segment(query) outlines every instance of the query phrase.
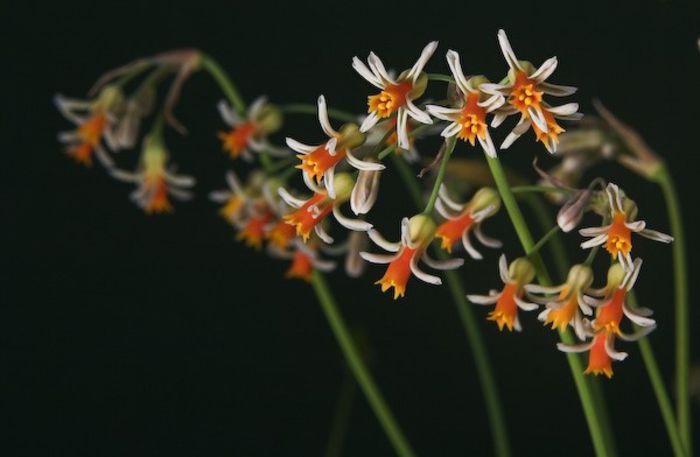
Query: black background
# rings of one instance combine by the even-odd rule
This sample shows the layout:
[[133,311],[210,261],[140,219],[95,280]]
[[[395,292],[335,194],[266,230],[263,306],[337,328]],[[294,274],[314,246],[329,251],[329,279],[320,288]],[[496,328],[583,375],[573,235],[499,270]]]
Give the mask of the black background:
[[[695,193],[700,63],[697,8],[683,2],[504,4],[499,2],[341,3],[304,4],[233,2],[84,2],[2,2],[4,96],[1,104],[3,169],[10,192],[2,196],[6,243],[0,317],[0,378],[2,395],[0,441],[3,455],[322,455],[344,370],[339,350],[308,285],[282,279],[286,266],[240,245],[204,196],[223,184],[223,171],[231,166],[214,134],[223,127],[214,108],[221,93],[203,73],[188,81],[177,112],[190,130],[190,136],[168,135],[168,143],[181,170],[199,177],[198,200],[178,206],[174,216],[145,216],[127,200],[128,187],[107,178],[99,167],[84,169],[67,160],[56,141],[56,133],[69,127],[50,103],[54,92],[81,97],[101,72],[140,56],[178,47],[199,47],[220,60],[248,100],[264,92],[275,101],[312,103],[323,92],[331,105],[362,112],[370,86],[350,68],[351,56],[376,51],[391,67],[408,68],[428,40],[440,39],[440,48],[427,68],[447,73],[443,55],[449,47],[460,51],[466,72],[483,72],[497,80],[506,68],[495,38],[498,27],[506,28],[518,56],[538,63],[555,54],[561,63],[552,81],[581,87],[575,98],[588,113],[595,95],[639,131],[670,164],[682,196],[689,237],[690,278],[698,273]],[[361,326],[371,342],[372,371],[405,432],[420,455],[491,455],[491,439],[471,356],[447,290],[412,281],[404,300],[393,301],[372,285],[382,271],[373,266],[360,280],[350,281],[339,272],[330,278],[348,322]],[[501,333],[489,322],[480,325],[492,357],[516,455],[591,455],[589,437],[564,356],[555,350],[555,333],[540,327],[533,314],[525,316],[523,334]],[[615,377],[604,384],[621,454],[668,455],[670,447],[637,348],[627,343],[628,360],[615,366]],[[634,249],[646,261],[637,289],[643,303],[655,309],[659,327],[651,338],[666,380],[671,382],[673,330],[670,248],[641,239]],[[363,397],[357,394],[348,433],[346,455],[391,455],[390,447]],[[594,172],[617,181],[639,202],[640,214],[654,229],[669,229],[658,188],[612,164]],[[400,217],[412,211],[397,178],[386,173],[376,223],[396,236]],[[471,293],[497,286],[495,251],[480,263],[470,262],[460,271]],[[504,161],[532,177],[528,164],[535,153],[546,160],[546,152],[527,135],[503,155]],[[291,118],[283,133],[312,142],[322,137],[313,116]],[[489,224],[489,231],[504,239],[510,257],[520,253],[504,212]],[[574,234],[568,238],[571,254],[581,258]],[[479,150],[460,147],[457,153],[477,157]],[[117,158],[125,164],[136,160],[132,152]],[[475,309],[481,322],[487,311]]]

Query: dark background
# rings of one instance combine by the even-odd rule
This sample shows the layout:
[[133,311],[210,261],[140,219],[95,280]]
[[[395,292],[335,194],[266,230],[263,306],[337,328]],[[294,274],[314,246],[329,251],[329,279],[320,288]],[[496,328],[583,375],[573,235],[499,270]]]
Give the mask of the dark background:
[[[506,69],[496,41],[497,28],[505,28],[518,55],[538,63],[555,54],[561,63],[552,81],[581,87],[575,98],[588,113],[595,95],[639,131],[669,163],[682,194],[687,225],[691,279],[698,273],[695,194],[700,63],[697,45],[699,9],[685,2],[640,2],[623,5],[583,2],[534,5],[489,2],[363,3],[357,2],[306,4],[231,2],[83,2],[2,2],[4,94],[2,100],[3,171],[10,193],[2,197],[6,242],[0,313],[1,450],[3,455],[229,455],[322,455],[345,369],[335,341],[308,285],[282,279],[286,265],[240,245],[204,196],[209,189],[221,187],[225,168],[238,167],[226,158],[214,133],[223,127],[214,108],[221,95],[204,73],[188,81],[177,113],[190,129],[189,137],[168,134],[168,144],[181,170],[199,177],[198,198],[177,206],[176,215],[146,217],[127,200],[128,187],[107,178],[99,167],[84,169],[66,159],[54,137],[69,127],[50,103],[54,92],[80,97],[103,71],[140,56],[178,47],[198,47],[219,59],[249,101],[262,92],[279,102],[312,102],[324,92],[332,105],[361,112],[370,88],[350,67],[351,56],[376,51],[390,67],[408,68],[428,40],[440,39],[440,48],[427,68],[447,73],[443,55],[449,47],[460,51],[466,72],[483,72],[497,80]],[[447,290],[411,281],[405,300],[393,301],[372,284],[383,272],[372,266],[358,282],[336,273],[330,279],[347,321],[362,328],[371,343],[372,373],[419,455],[490,455],[491,443],[482,397],[461,326]],[[481,322],[505,405],[515,455],[591,455],[588,433],[564,356],[555,349],[555,333],[541,328],[533,313],[524,317],[523,334],[499,333],[493,323]],[[631,354],[604,386],[621,454],[668,455],[671,449],[637,348],[632,344],[617,345]],[[637,289],[642,303],[655,309],[659,326],[651,338],[667,382],[673,370],[673,321],[669,247],[640,239],[634,249],[646,261]],[[355,395],[346,448],[346,455],[391,455],[392,451],[362,395]],[[639,201],[640,214],[654,229],[669,229],[659,189],[612,164],[593,173],[615,178]],[[395,176],[386,172],[376,218],[379,225],[396,235],[400,217],[412,211]],[[471,293],[497,286],[495,251],[481,263],[468,262],[461,272]],[[547,160],[545,151],[527,135],[503,155],[505,162],[533,178],[528,164],[534,153]],[[315,119],[302,116],[291,119],[283,133],[311,142],[321,138]],[[520,253],[503,211],[488,229],[504,239],[511,258]],[[478,157],[478,150],[459,147],[459,154]],[[129,163],[136,155],[125,152],[118,160]],[[571,254],[583,258],[570,236]],[[487,310],[474,309],[482,321]]]

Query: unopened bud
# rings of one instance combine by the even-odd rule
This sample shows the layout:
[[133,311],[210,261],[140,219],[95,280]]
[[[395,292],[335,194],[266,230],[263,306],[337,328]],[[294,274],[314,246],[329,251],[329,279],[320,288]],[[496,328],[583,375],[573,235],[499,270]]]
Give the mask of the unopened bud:
[[578,226],[588,208],[592,193],[589,189],[577,191],[568,201],[566,201],[557,214],[557,223],[563,232],[569,232]]
[[346,254],[345,269],[347,274],[352,277],[359,277],[365,269],[366,263],[360,255],[360,252],[366,251],[369,244],[369,240],[365,232],[357,231],[351,231],[349,238],[347,256]]
[[591,268],[583,264],[578,264],[571,267],[567,277],[566,283],[570,290],[579,291],[584,291],[592,286],[593,280],[593,273]]
[[500,196],[496,190],[490,187],[483,187],[476,192],[468,204],[469,208],[472,213],[478,212],[489,207],[494,207],[494,213],[501,207],[501,200]]
[[281,128],[283,121],[283,117],[281,111],[275,105],[269,104],[265,104],[256,115],[254,121],[260,132],[265,135],[269,135],[275,132]]
[[335,174],[333,183],[334,189],[336,196],[336,201],[341,202],[345,201],[350,198],[355,182],[354,178],[349,174],[344,172]]
[[508,272],[509,278],[521,286],[532,282],[535,276],[535,269],[531,262],[526,257],[521,257],[512,261],[509,266]]
[[606,289],[610,290],[618,288],[622,282],[626,274],[621,264],[616,262],[615,264],[611,265],[608,271],[607,276],[607,282]]
[[368,213],[375,204],[378,194],[380,177],[381,171],[375,170],[360,170],[357,180],[351,194],[350,203],[352,211],[357,215]]
[[423,245],[429,243],[433,239],[436,228],[436,224],[430,216],[421,213],[412,217],[409,221],[409,235],[411,242],[415,245]]

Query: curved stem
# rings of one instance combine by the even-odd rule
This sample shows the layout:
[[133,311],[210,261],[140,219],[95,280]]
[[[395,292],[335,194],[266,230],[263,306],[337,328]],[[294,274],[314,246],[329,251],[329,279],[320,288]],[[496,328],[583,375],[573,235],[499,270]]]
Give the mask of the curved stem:
[[653,178],[662,189],[667,208],[671,231],[674,239],[672,248],[673,252],[675,298],[676,314],[675,318],[676,350],[676,410],[678,424],[688,455],[692,455],[692,433],[690,407],[689,384],[690,340],[690,325],[686,252],[683,224],[680,203],[673,179],[667,167],[662,165]]
[[[589,383],[585,380],[581,359],[577,354],[567,353],[566,355],[579,396],[590,433],[596,455],[601,456],[606,456],[610,455],[606,446],[605,437]],[[507,181],[505,174],[498,158],[486,157],[498,189],[517,235],[526,253],[530,253],[535,245],[528,227]],[[539,282],[543,285],[551,285],[550,277],[538,253],[534,253],[531,259],[536,269]],[[574,340],[570,332],[560,332],[561,340],[566,344],[573,344]]]
[[456,135],[446,140],[441,163],[432,191],[424,210],[423,213],[429,216],[432,212],[439,193],[439,189],[444,177],[448,163],[456,144]]
[[201,67],[210,74],[220,87],[234,108],[242,115],[246,112],[246,105],[238,90],[221,66],[212,57],[202,53],[201,60]]
[[515,194],[522,193],[559,193],[572,194],[572,191],[567,189],[550,186],[524,185],[522,186],[515,186],[511,188],[511,192]]
[[364,363],[360,352],[352,339],[323,275],[315,270],[312,277],[312,285],[326,317],[352,372],[365,395],[370,405],[396,452],[400,457],[411,457],[415,456],[414,452],[409,443],[404,436],[392,413],[378,389],[372,376]]
[[542,237],[530,250],[527,255],[531,256],[538,252],[552,237],[559,233],[560,229],[557,224],[546,233]]
[[449,75],[437,73],[431,73],[427,74],[429,80],[445,82],[450,83],[454,83],[455,81],[453,77]]

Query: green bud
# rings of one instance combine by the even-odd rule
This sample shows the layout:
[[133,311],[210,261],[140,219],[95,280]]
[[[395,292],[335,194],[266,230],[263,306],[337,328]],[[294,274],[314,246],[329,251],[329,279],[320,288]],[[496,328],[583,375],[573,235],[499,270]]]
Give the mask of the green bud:
[[275,105],[269,104],[265,104],[260,110],[253,122],[255,123],[262,134],[267,135],[271,134],[279,130],[283,123],[283,116],[280,110]]
[[566,282],[570,289],[576,291],[583,291],[589,288],[593,282],[593,273],[591,268],[583,264],[579,264],[572,266],[568,274]]
[[623,280],[625,276],[625,271],[620,263],[614,263],[609,269],[607,275],[607,289],[615,289],[619,287]]
[[412,243],[419,245],[427,244],[433,239],[436,228],[436,224],[430,216],[421,213],[410,218],[409,223],[409,235]]
[[339,133],[340,133],[339,145],[338,147],[342,149],[346,148],[353,149],[358,147],[364,144],[366,139],[366,134],[360,132],[358,124],[353,123],[348,123],[343,125],[340,129]]
[[508,271],[509,277],[521,286],[532,282],[535,276],[535,269],[531,262],[526,257],[520,257],[510,263]]
[[[428,77],[425,72],[421,72],[415,83],[414,82],[412,88],[407,95],[412,99],[418,98],[423,95],[426,90],[428,83]],[[401,81],[401,78],[398,80]]]
[[345,201],[349,199],[353,189],[355,182],[353,176],[348,173],[336,173],[333,184],[336,195],[336,201],[340,202]]
[[490,206],[494,207],[497,212],[501,205],[501,200],[500,196],[496,190],[490,187],[483,187],[476,192],[468,204],[470,211],[477,212],[485,209]]

